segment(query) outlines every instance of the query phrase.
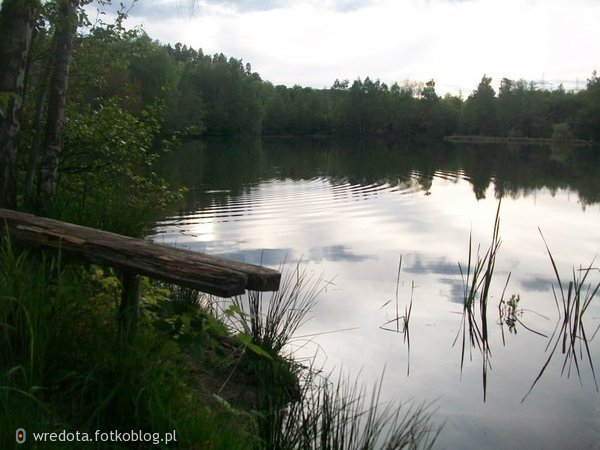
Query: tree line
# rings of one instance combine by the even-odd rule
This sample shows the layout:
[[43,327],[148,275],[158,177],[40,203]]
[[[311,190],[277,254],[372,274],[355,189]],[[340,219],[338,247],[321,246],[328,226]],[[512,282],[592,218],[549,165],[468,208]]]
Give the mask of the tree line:
[[178,100],[170,121],[172,128],[179,131],[186,129],[204,135],[309,135],[388,136],[404,138],[430,137],[437,138],[454,134],[467,134],[496,136],[577,138],[600,140],[600,80],[594,71],[585,88],[578,92],[564,90],[562,85],[553,90],[545,90],[533,82],[503,78],[497,94],[492,86],[492,79],[486,75],[468,98],[447,94],[441,97],[436,91],[435,81],[394,83],[390,86],[369,77],[351,82],[336,80],[328,89],[314,89],[309,87],[274,85],[262,78],[240,59],[227,58],[222,54],[206,55],[201,51],[177,44],[163,47],[181,74],[173,86],[172,94]]
[[551,91],[524,80],[502,79],[497,93],[486,74],[470,96],[437,94],[435,80],[387,84],[375,79],[336,80],[329,89],[276,85],[262,79],[247,62],[220,54],[210,55],[182,44],[164,45],[152,39],[141,29],[124,29],[125,10],[120,10],[114,23],[90,23],[83,8],[90,0],[4,0],[0,17],[0,58],[3,63],[0,67],[0,205],[15,207],[19,200],[43,213],[54,203],[59,180],[63,192],[91,199],[108,176],[119,177],[134,190],[151,185],[162,186],[148,164],[142,164],[147,170],[140,172],[141,161],[151,162],[156,142],[169,136],[310,135],[381,136],[397,139],[435,138],[456,134],[525,137],[579,138],[600,141],[600,79],[594,71],[583,90],[576,92],[559,87]]

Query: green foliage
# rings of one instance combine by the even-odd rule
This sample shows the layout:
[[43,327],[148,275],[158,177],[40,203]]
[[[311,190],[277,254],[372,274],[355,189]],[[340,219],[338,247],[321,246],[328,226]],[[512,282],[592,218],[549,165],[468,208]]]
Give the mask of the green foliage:
[[253,338],[251,335],[244,333],[240,333],[236,335],[236,337],[240,343],[251,352],[260,357],[265,358],[268,360],[273,361],[272,355],[258,345],[253,342]]
[[[193,353],[195,357],[204,360],[207,352],[221,352],[220,345],[223,340],[229,339],[229,334],[225,326],[199,304],[196,300],[190,301],[191,297],[187,293],[197,298],[199,294],[197,291],[170,285],[163,287],[144,279],[144,294],[141,300],[143,314],[148,320],[154,330]],[[185,292],[186,298],[182,298],[182,291]]]
[[132,42],[133,49],[129,49],[130,55],[129,71],[133,80],[140,84],[140,89],[143,105],[150,105],[156,101],[165,99],[167,95],[175,88],[176,82],[176,65],[171,59],[165,48],[161,46],[158,42],[153,42],[144,32]]
[[504,77],[501,82],[497,103],[498,113],[498,134],[519,137],[549,137],[552,130],[550,92],[539,89],[534,82],[528,84],[525,80],[514,81]]
[[166,115],[167,129],[182,131],[191,136],[198,136],[204,134],[206,130],[205,118],[206,118],[205,106],[202,98],[200,86],[196,76],[196,72],[192,65],[185,65],[179,80],[177,88],[168,100],[169,107]]
[[[143,314],[136,338],[129,346],[118,340],[116,315],[117,303],[120,293],[118,280],[113,273],[94,266],[88,269],[65,264],[60,255],[50,254],[33,255],[15,252],[8,237],[4,236],[0,245],[0,399],[0,421],[5,429],[23,428],[36,432],[64,430],[94,433],[94,430],[139,430],[162,433],[176,430],[179,448],[195,448],[209,441],[214,449],[244,449],[253,447],[252,422],[207,401],[183,369],[187,357],[176,341],[156,332],[149,315]],[[143,290],[146,303],[164,302],[165,289],[150,286],[146,279]],[[14,448],[14,433],[1,433],[0,448]],[[88,448],[71,442],[60,448]],[[113,448],[131,448],[116,443]]]
[[222,54],[204,55],[202,51],[198,51],[176,44],[174,48],[168,45],[164,48],[170,56],[172,64],[176,64],[179,75],[169,98],[166,119],[169,130],[184,132],[196,136],[201,134],[216,135],[259,135],[262,127],[262,105],[259,93],[263,84],[257,73],[253,73],[249,64],[244,65],[241,59],[229,58]]
[[144,108],[159,100],[165,101],[177,83],[177,67],[165,48],[157,42],[152,41],[144,31],[138,28],[126,30],[118,20],[115,24],[100,24],[93,27],[89,34],[79,36],[75,43],[74,56],[71,71],[69,93],[69,101],[77,109],[81,109],[100,100],[118,99],[118,103],[129,112],[138,115]]
[[[165,103],[176,82],[176,65],[162,46],[152,40],[140,29],[125,30],[121,24],[125,14],[120,12],[114,24],[94,24],[86,35],[76,37],[70,75],[62,150],[58,167],[59,185],[52,214],[72,221],[133,235],[140,235],[161,209],[178,198],[178,194],[171,194],[163,180],[156,176],[153,165],[160,148],[164,146],[159,139],[165,114]],[[50,34],[43,27],[36,35],[30,60],[28,88],[24,110],[24,123],[18,162],[20,171],[19,186],[29,209],[38,209],[32,194],[39,176],[43,130],[49,76],[52,67]],[[45,14],[52,22],[53,12],[51,7]]]
[[70,111],[65,125],[65,142],[63,154],[61,176],[56,200],[57,214],[65,220],[131,235],[139,235],[164,207],[177,199],[180,194],[170,192],[165,182],[153,170],[158,153],[151,151],[160,126],[155,118],[161,111],[156,107],[145,109],[141,118],[137,118],[120,107],[115,100],[110,100],[97,109],[89,108],[85,111]]
[[577,137],[584,139],[592,139],[596,142],[600,142],[600,78],[595,70],[587,83],[587,88],[577,94],[577,98],[579,106],[574,118],[572,118],[573,128]]
[[466,134],[485,135],[495,135],[497,127],[496,111],[495,92],[491,84],[492,78],[484,75],[476,90],[470,95],[464,105],[461,116],[461,131]]

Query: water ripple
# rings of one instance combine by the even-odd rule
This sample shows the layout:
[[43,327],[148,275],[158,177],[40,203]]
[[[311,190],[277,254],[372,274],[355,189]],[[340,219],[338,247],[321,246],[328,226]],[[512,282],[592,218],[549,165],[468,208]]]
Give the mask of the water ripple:
[[[158,223],[155,232],[160,235],[178,234],[204,240],[211,240],[211,226],[216,223],[238,222],[242,220],[246,229],[266,227],[271,220],[288,220],[287,230],[292,233],[296,228],[293,222],[302,222],[304,227],[308,224],[326,224],[343,217],[352,220],[369,216],[373,213],[371,204],[384,196],[387,201],[400,201],[429,191],[422,183],[431,184],[432,177],[414,170],[410,177],[374,182],[359,182],[343,178],[334,179],[323,177],[300,180],[267,180],[257,186],[249,188],[238,196],[231,196],[227,192],[208,190],[203,193],[209,199],[219,193],[219,202],[209,201],[209,206],[198,211],[183,215],[171,217]],[[460,174],[439,172],[434,175],[440,179],[457,180]]]

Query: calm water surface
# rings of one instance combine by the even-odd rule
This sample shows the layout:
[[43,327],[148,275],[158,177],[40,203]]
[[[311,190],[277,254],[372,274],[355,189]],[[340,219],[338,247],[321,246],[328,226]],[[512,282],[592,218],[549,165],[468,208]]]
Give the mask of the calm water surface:
[[[285,260],[291,266],[301,259],[306,270],[331,281],[300,335],[331,332],[295,342],[298,355],[315,355],[329,369],[336,367],[361,376],[368,384],[377,381],[385,368],[384,398],[397,401],[435,402],[436,420],[445,423],[437,448],[550,448],[600,448],[600,399],[591,367],[600,372],[600,319],[600,296],[596,296],[583,317],[590,357],[581,339],[576,339],[578,371],[573,358],[566,360],[559,347],[532,392],[522,401],[548,358],[558,336],[551,337],[560,318],[551,288],[559,289],[539,228],[547,240],[566,288],[575,268],[589,265],[600,252],[600,156],[598,150],[533,147],[415,145],[277,139],[229,142],[189,143],[164,160],[164,173],[174,184],[190,187],[181,212],[158,223],[153,240],[276,268]],[[474,246],[481,243],[481,255],[489,245],[499,198],[501,198],[500,248],[488,306],[489,357],[484,359],[480,348],[467,345],[461,370],[463,289],[458,263],[467,264],[470,232]],[[400,255],[403,261],[397,290],[400,315],[413,297],[410,325],[410,352],[403,334],[394,332],[396,308],[397,269]],[[509,272],[511,276],[503,298],[519,295],[517,322],[501,321],[498,306]],[[600,259],[588,276],[592,284],[600,282]]]

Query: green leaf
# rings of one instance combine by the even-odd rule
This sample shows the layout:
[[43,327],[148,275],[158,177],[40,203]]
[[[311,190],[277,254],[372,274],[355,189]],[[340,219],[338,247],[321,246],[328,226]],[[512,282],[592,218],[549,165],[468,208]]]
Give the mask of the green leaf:
[[271,355],[259,346],[253,343],[251,336],[245,333],[241,333],[237,335],[238,340],[248,349],[254,353],[267,359],[272,361],[273,359]]
[[241,316],[245,315],[237,305],[236,305],[231,304],[223,313],[227,316],[226,317],[230,318],[237,314],[237,315]]

